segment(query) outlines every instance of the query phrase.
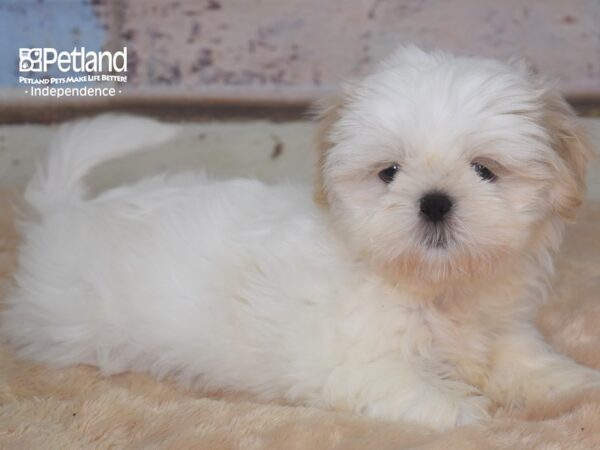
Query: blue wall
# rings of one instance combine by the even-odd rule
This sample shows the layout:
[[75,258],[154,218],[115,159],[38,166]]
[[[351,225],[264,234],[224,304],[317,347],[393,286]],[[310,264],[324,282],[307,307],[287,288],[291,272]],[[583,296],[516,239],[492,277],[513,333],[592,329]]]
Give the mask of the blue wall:
[[[0,87],[14,87],[19,86],[18,81],[19,73],[18,69],[19,53],[19,47],[52,47],[60,51],[70,51],[75,47],[83,46],[87,49],[96,51],[101,50],[107,39],[107,32],[98,18],[89,0],[0,0]],[[60,73],[50,73],[50,77]],[[26,76],[32,77],[33,73]]]

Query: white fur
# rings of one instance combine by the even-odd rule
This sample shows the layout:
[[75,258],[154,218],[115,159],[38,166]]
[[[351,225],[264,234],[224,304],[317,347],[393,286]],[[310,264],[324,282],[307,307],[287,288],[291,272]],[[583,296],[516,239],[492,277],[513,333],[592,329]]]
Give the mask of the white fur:
[[[2,318],[2,331],[24,357],[60,365],[94,364],[107,374],[131,370],[147,371],[159,377],[171,376],[192,387],[249,391],[260,397],[353,411],[377,417],[408,420],[441,429],[485,419],[492,403],[519,403],[597,383],[598,374],[550,351],[530,324],[534,304],[543,297],[551,270],[551,254],[560,242],[563,225],[555,206],[557,186],[571,174],[571,160],[556,149],[542,97],[546,92],[524,71],[502,63],[423,52],[413,47],[399,50],[371,76],[349,88],[326,135],[330,143],[323,157],[323,179],[328,205],[316,206],[308,188],[288,185],[269,186],[255,179],[211,180],[197,174],[155,177],[87,199],[81,180],[96,164],[172,137],[178,129],[146,119],[108,115],[66,126],[51,145],[48,160],[28,186],[25,197],[36,213],[22,224],[23,241],[15,287]],[[423,244],[424,228],[418,212],[418,199],[432,188],[449,192],[456,202],[447,248],[431,248]],[[498,169],[498,182],[486,183],[470,167],[473,160],[492,161]],[[385,185],[376,173],[393,161],[403,167],[392,184]]]

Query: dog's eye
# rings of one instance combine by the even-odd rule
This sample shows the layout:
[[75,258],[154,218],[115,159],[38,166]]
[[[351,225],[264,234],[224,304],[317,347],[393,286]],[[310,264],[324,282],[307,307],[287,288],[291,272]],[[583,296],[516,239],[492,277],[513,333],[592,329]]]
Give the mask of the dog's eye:
[[476,172],[483,180],[490,181],[495,181],[497,177],[492,171],[485,166],[479,163],[472,163],[472,167]]
[[400,169],[400,165],[398,164],[393,164],[385,169],[381,170],[378,175],[381,180],[387,184],[391,183],[394,179],[396,174]]

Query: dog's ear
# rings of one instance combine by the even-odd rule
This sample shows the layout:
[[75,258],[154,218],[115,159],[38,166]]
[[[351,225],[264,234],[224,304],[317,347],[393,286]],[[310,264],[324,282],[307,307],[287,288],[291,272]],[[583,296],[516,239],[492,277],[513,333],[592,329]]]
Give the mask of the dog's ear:
[[543,112],[543,122],[550,134],[554,148],[560,159],[556,166],[557,176],[556,183],[551,192],[551,199],[554,210],[562,217],[567,220],[574,220],[577,208],[581,205],[585,196],[587,166],[594,154],[585,129],[572,109],[558,92],[552,88],[547,88],[542,92]]
[[337,122],[340,117],[340,112],[345,103],[346,95],[342,92],[330,96],[316,103],[313,109],[315,118],[317,122],[315,141],[317,152],[317,161],[314,198],[317,203],[324,206],[328,204],[327,196],[324,181],[324,169],[327,154],[329,150],[334,144],[331,139],[331,130],[333,125]]

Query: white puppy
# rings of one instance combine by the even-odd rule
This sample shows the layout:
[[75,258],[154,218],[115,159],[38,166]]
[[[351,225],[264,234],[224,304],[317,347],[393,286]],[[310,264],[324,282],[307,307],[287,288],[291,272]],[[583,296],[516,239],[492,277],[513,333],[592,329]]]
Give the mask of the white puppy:
[[585,167],[590,154],[568,106],[558,95],[521,68],[499,62],[425,52],[410,46],[399,50],[366,79],[349,87],[323,110],[318,202],[305,187],[269,186],[255,180],[214,181],[199,175],[159,176],[88,198],[82,179],[98,163],[169,138],[178,130],[146,119],[110,115],[65,126],[51,145],[48,160],[28,186],[25,198],[36,214],[22,224],[23,237],[17,283],[2,317],[3,332],[24,357],[60,365],[94,364],[107,374],[132,370],[173,377],[189,386],[250,392],[262,398],[353,411],[375,417],[412,421],[440,429],[483,420],[495,404],[519,404],[599,384],[600,374],[552,351],[531,324],[535,305],[545,298],[553,255],[561,240],[564,219],[571,219],[583,196]]

